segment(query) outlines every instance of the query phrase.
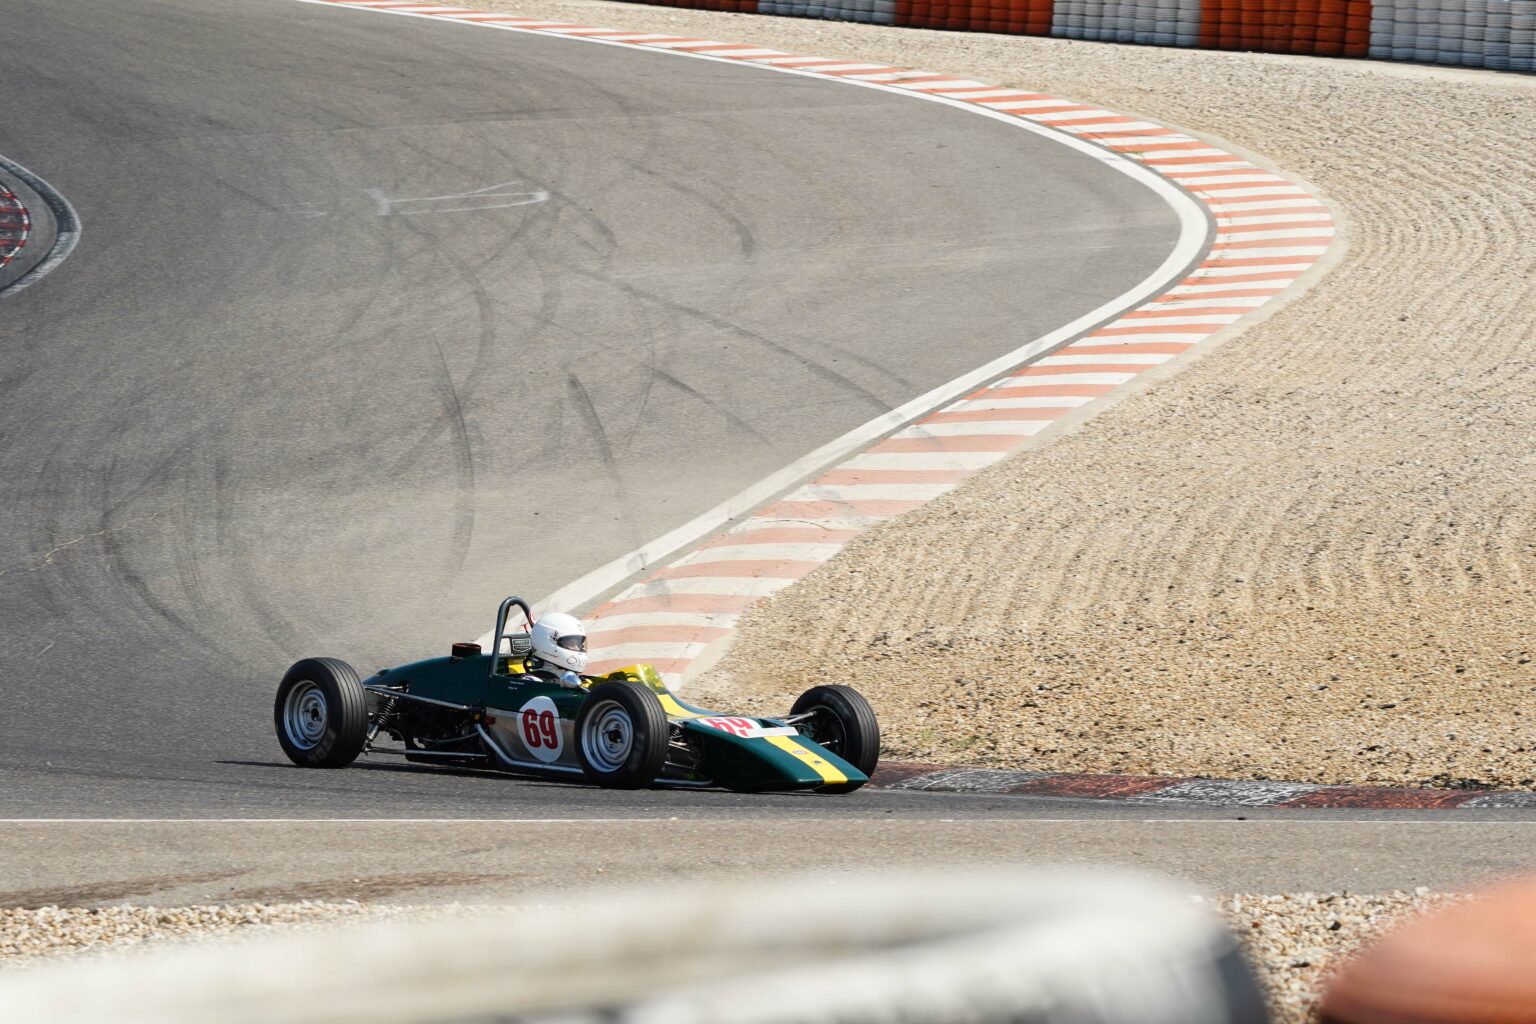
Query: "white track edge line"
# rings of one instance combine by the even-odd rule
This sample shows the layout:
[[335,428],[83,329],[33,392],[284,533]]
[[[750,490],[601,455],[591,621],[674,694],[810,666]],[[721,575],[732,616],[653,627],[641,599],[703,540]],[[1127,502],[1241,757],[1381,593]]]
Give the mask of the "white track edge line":
[[[884,435],[1012,370],[1039,354],[1173,286],[1204,248],[1212,226],[1207,208],[1170,179],[1128,156],[1043,125],[967,101],[878,83],[821,75],[815,71],[589,37],[564,35],[511,25],[455,19],[451,16],[355,6],[333,0],[297,0],[318,6],[366,11],[539,36],[710,61],[833,82],[941,104],[1031,132],[1078,151],[1144,185],[1172,208],[1179,222],[1179,235],[1171,252],[1155,270],[1135,286],[1071,322],[899,406],[825,444],[686,523],[564,585],[535,604],[535,613],[578,607],[713,532],[804,479],[871,444]],[[478,640],[483,646],[491,641],[489,631]]]

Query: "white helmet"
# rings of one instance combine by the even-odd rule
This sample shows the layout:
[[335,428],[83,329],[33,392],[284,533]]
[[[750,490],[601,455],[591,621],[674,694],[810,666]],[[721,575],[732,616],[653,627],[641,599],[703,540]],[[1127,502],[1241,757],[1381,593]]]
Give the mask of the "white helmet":
[[535,656],[561,670],[583,673],[589,661],[586,651],[587,632],[581,622],[572,615],[556,612],[543,615],[535,622],[531,630],[532,647]]

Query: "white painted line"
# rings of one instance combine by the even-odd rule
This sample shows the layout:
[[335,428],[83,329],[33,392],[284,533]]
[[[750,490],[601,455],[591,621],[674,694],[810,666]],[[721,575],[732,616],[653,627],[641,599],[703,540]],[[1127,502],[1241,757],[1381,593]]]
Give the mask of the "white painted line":
[[1302,207],[1310,207],[1320,205],[1316,199],[1309,196],[1301,198],[1281,198],[1246,202],[1224,203],[1212,201],[1207,204],[1209,209],[1224,217],[1241,212],[1267,210],[1281,210]]
[[766,577],[745,578],[741,577],[686,577],[660,579],[639,583],[623,592],[614,602],[641,597],[681,594],[757,597],[768,596],[792,582],[790,578]]
[[1075,110],[1056,113],[1036,113],[1027,115],[1030,120],[1045,123],[1049,123],[1060,120],[1073,121],[1094,118],[1119,117],[1109,111],[1098,109],[1089,109],[1087,110]]
[[982,102],[980,105],[999,111],[1006,111],[1055,108],[1070,104],[1071,101],[1055,98],[1036,99],[1005,101]]
[[967,411],[1000,410],[1030,408],[1070,408],[1092,402],[1095,398],[1087,396],[1046,396],[1038,397],[995,399],[975,399],[962,402],[948,408],[958,411],[962,410]]
[[[267,818],[0,818],[0,825],[301,825],[348,826],[381,824],[474,825],[687,823],[732,828],[758,824],[770,829],[797,822],[824,824],[833,819],[841,826],[888,826],[892,820],[976,824],[1007,824],[1026,828],[1038,825],[1081,825],[1087,822],[1235,826],[1246,830],[1267,826],[1316,826],[1403,825],[1451,827],[1536,827],[1536,818],[1444,818],[1432,819],[1366,818],[1353,816],[1350,808],[1290,808],[1273,805],[1250,808],[1255,811],[1272,808],[1282,814],[1243,818],[1210,816],[1190,819],[1145,816],[1139,813],[1154,805],[1083,797],[1078,799],[1125,808],[1126,816],[1107,818],[1099,814],[1080,817],[981,817],[947,818],[933,817],[903,818],[892,815],[868,817],[734,817],[660,815],[641,817],[495,818],[410,818],[388,817],[360,818]],[[898,790],[885,786],[874,786],[870,789],[903,793],[954,796],[999,796],[995,794],[971,794],[940,791]],[[1345,812],[1345,817],[1310,817],[1332,811]],[[1028,796],[1009,794],[1009,800],[1029,800]],[[1069,797],[1047,797],[1055,804]],[[1462,807],[1448,810],[1479,809]]]
[[751,58],[767,56],[784,56],[783,52],[769,49],[762,49],[731,49],[705,50],[700,52],[710,55],[728,56],[737,59]]
[[900,88],[918,90],[964,90],[989,88],[985,83],[968,80],[947,79],[934,81],[911,82],[901,85]]
[[591,653],[594,660],[618,660],[630,663],[643,663],[651,661],[690,658],[694,657],[709,645],[701,642],[673,642],[652,641],[620,644],[604,647],[595,647]]
[[1211,259],[1241,259],[1245,260],[1300,257],[1305,256],[1318,257],[1327,251],[1327,245],[1305,246],[1285,246],[1254,248],[1234,248],[1217,245],[1211,249]]
[[864,70],[878,70],[885,69],[884,65],[861,63],[841,63],[839,64],[824,64],[811,69],[819,73]]
[[[836,543],[803,543],[757,544],[746,543],[738,545],[725,544],[703,548],[688,555],[673,564],[682,565],[695,565],[715,562],[773,560],[802,561],[824,561],[834,556],[844,545]],[[790,496],[784,500],[813,500]]]
[[1007,456],[1007,452],[936,452],[932,453],[867,453],[853,457],[843,465],[850,469],[898,469],[975,471],[989,467]]
[[868,528],[871,520],[863,519],[850,519],[841,521],[826,519],[819,519],[812,521],[797,519],[787,519],[763,516],[755,516],[741,521],[732,527],[730,533],[736,535],[771,529],[789,529],[823,531],[861,531]]
[[[787,56],[789,57],[764,59],[762,63],[782,66],[822,64],[827,63],[825,58],[798,56]],[[860,76],[848,76],[856,78]]]
[[810,501],[926,500],[939,497],[953,489],[954,483],[894,484],[882,483],[872,484],[830,485],[806,485],[785,496],[782,500],[791,502]]
[[[1166,361],[1172,356],[1162,353],[1083,354],[1073,354],[1070,347],[1058,354],[1039,361],[1036,365],[1081,365],[1085,366],[1102,365],[1121,365],[1136,364],[1155,365]],[[1236,317],[1225,316],[1217,318],[1200,318],[1204,320],[1218,320],[1223,323],[1232,321]]]
[[[1143,333],[1124,333],[1103,338],[1091,336],[1091,340],[1085,339],[1085,343],[1097,344],[1118,342],[1123,344],[1168,342],[1190,344],[1199,342],[1210,336],[1213,330],[1173,333],[1150,331]],[[1117,331],[1149,326],[1144,320],[1143,321],[1119,322],[1110,326]],[[1093,381],[1081,381],[1086,384]]]
[[[1262,266],[1232,267],[1207,266],[1199,268],[1190,278],[1214,278],[1260,274],[1272,275],[1277,274],[1299,274],[1311,268],[1312,261]],[[1291,282],[1286,282],[1288,288]]]
[[1155,129],[1160,130],[1166,130],[1165,126],[1143,121],[1132,121],[1134,122],[1117,123],[1112,126],[1103,125],[1063,126],[1059,130],[1078,135],[1094,135],[1112,130],[1116,132],[1147,131]]
[[650,42],[642,44],[648,48],[658,48],[662,49],[683,48],[702,51],[706,48],[717,48],[726,47],[731,44],[719,41],[701,40],[696,39],[666,40],[666,37],[660,37],[663,41]]
[[1163,146],[1169,143],[1186,143],[1200,141],[1190,136],[1170,131],[1165,134],[1152,134],[1146,133],[1116,136],[1099,136],[1094,140],[1100,144],[1118,148],[1123,146],[1148,145]]
[[[1211,148],[1184,150],[1171,150],[1153,149],[1146,152],[1145,160],[1150,163],[1166,160],[1175,160],[1183,161],[1192,157],[1231,157],[1225,151]],[[1132,142],[1116,148],[1128,152],[1138,152],[1138,143]],[[1157,143],[1157,139],[1148,139],[1139,144],[1144,147],[1147,142]]]
[[[932,437],[1006,435],[1031,436],[1048,426],[1048,421],[989,420],[974,422],[958,422],[922,423],[905,429],[894,436],[900,438],[928,438]],[[1119,375],[1128,379],[1129,375]],[[945,485],[948,490],[953,485]]]
[[[1230,160],[1191,165],[1175,164],[1167,164],[1167,172],[1171,177],[1181,174],[1209,171],[1220,171],[1248,166],[1247,161]],[[1157,167],[1162,161],[1154,157],[1142,160],[1150,166]]]
[[596,818],[409,818],[382,817],[376,818],[265,818],[261,817],[239,818],[0,818],[0,824],[33,825],[173,824],[180,825],[274,824],[293,825],[424,824],[554,824],[635,823],[677,821],[676,817],[653,816],[625,818],[610,817]]
[[[1105,385],[1118,385],[1130,380],[1135,374],[1102,372],[1104,373],[1093,373],[1065,374],[1014,378],[1006,387],[1019,387],[1082,384]],[[1169,340],[1165,338],[1155,337],[1150,340]]]
[[1026,98],[1035,95],[1014,89],[984,88],[977,90],[970,90],[952,93],[952,97],[973,101],[985,99],[1020,98]]
[[[1246,196],[1307,196],[1300,187],[1276,185],[1261,185],[1250,187],[1224,188],[1210,192],[1202,192],[1202,185],[1207,186],[1219,183],[1209,179],[1203,181],[1197,179],[1181,182],[1194,193],[1222,199],[1234,199]],[[325,2],[325,0],[303,0],[303,2]],[[1177,175],[1170,175],[1173,179],[1178,180]]]
[[[1264,291],[1279,292],[1289,286],[1289,280],[1245,282],[1220,282],[1183,284],[1168,292],[1166,301],[1175,301],[1182,298],[1196,296],[1209,297],[1217,301],[1232,301],[1231,296],[1248,291]],[[1261,302],[1267,302],[1273,295],[1256,298]]]
[[706,628],[728,628],[734,626],[739,616],[733,613],[669,612],[640,612],[624,614],[610,614],[587,619],[586,624],[591,635],[640,626],[682,626]]
[[1221,219],[1221,224],[1234,226],[1278,223],[1306,223],[1315,222],[1332,223],[1332,217],[1327,212],[1278,212],[1268,214],[1225,217]]
[[[1175,295],[1166,300],[1147,304],[1141,308],[1145,311],[1178,310],[1193,310],[1201,308],[1233,308],[1240,307],[1253,308],[1267,304],[1274,295],[1227,297],[1200,294],[1198,295]],[[1165,322],[1159,318],[1158,322]]]

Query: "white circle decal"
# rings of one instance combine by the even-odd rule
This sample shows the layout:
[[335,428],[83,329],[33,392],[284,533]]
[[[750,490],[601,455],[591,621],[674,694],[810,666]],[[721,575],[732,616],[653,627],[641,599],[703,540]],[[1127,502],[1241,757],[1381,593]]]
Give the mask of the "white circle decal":
[[529,754],[545,764],[558,760],[563,748],[563,737],[559,712],[553,701],[547,696],[539,696],[531,699],[523,705],[518,715],[517,732]]

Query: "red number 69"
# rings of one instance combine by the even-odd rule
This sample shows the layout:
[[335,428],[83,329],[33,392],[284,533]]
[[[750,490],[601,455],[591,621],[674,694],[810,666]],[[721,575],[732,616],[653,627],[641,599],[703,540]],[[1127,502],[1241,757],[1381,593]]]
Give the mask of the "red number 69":
[[548,710],[540,711],[530,708],[523,711],[521,717],[522,734],[526,744],[530,749],[545,747],[552,749],[559,746],[559,734],[554,714]]

